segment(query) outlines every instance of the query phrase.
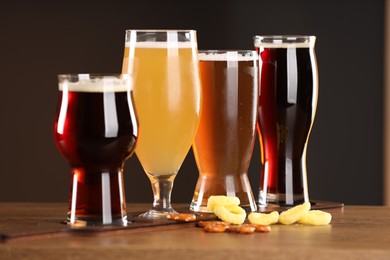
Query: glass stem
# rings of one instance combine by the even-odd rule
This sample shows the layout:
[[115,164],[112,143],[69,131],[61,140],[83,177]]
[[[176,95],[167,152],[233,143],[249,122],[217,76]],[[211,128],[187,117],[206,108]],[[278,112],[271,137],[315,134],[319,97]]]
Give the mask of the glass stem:
[[173,210],[171,204],[171,194],[173,186],[173,182],[175,178],[176,174],[175,174],[170,175],[154,176],[149,175],[151,182],[152,187],[154,196],[154,200],[152,210],[154,210],[160,212],[170,212]]

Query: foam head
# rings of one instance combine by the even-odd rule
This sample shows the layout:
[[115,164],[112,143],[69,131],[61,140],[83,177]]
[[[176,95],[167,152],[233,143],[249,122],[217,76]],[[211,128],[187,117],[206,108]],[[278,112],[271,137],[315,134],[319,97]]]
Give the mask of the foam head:
[[251,61],[258,60],[258,56],[256,52],[254,51],[200,51],[199,54],[199,60],[202,61]]
[[[121,78],[114,76],[90,77],[89,74],[80,74],[76,76],[68,76],[74,78],[71,80],[65,76],[60,76],[59,89],[61,91],[84,92],[96,92],[100,93],[107,92],[124,92],[130,90],[130,75],[126,75]],[[73,79],[78,78],[78,81]]]

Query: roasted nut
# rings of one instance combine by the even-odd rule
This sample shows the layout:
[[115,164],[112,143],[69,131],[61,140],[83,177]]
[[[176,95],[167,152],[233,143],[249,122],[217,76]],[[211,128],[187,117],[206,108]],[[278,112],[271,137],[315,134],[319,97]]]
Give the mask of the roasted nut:
[[192,214],[182,213],[178,213],[174,214],[169,214],[165,217],[170,220],[174,220],[178,221],[185,222],[195,221],[196,219],[196,215]]
[[229,228],[229,232],[239,233],[244,234],[250,234],[255,232],[257,228],[250,224],[243,224],[241,225],[230,225]]

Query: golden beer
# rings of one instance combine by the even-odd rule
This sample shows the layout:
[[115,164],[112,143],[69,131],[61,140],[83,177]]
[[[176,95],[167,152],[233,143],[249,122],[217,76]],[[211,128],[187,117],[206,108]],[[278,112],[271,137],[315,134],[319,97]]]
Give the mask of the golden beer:
[[134,58],[129,58],[130,48],[125,47],[123,73],[133,74],[129,69],[130,65],[134,73],[133,84],[135,105],[140,125],[136,153],[146,173],[156,175],[171,175],[177,172],[189,150],[195,134],[199,120],[200,106],[200,90],[197,60],[190,47],[184,43],[175,50],[162,48],[161,43],[154,43],[153,45],[141,44],[134,49]]
[[126,43],[122,71],[131,75],[135,106],[139,123],[139,135],[135,152],[151,182],[154,195],[153,208],[141,216],[148,218],[154,218],[165,217],[166,214],[175,212],[171,206],[170,198],[174,179],[192,144],[199,123],[201,99],[196,32],[191,30],[174,31],[170,30],[165,31],[161,30],[154,31],[150,30],[127,30],[126,35]]

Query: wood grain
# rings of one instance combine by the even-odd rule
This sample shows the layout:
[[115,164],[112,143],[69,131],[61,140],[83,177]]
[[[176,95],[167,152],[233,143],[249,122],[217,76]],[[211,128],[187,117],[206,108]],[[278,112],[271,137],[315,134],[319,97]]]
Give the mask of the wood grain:
[[[127,259],[271,259],[390,259],[390,208],[375,206],[347,206],[343,209],[329,209],[333,217],[331,225],[315,227],[311,226],[295,225],[288,226],[280,225],[273,225],[271,233],[255,233],[250,235],[226,233],[215,234],[205,233],[202,229],[189,225],[178,229],[131,233],[126,234],[118,233],[112,233],[102,236],[69,235],[64,237],[7,243],[0,244],[0,259]],[[33,218],[62,219],[65,207],[61,204],[8,204],[0,203],[0,210],[1,228],[5,225],[3,221],[23,218],[27,220]],[[145,205],[130,205],[129,211],[139,209]]]

